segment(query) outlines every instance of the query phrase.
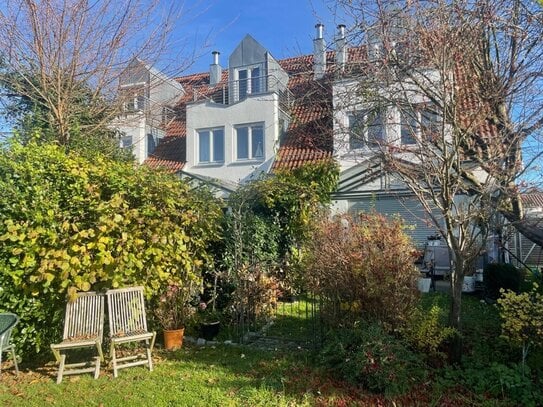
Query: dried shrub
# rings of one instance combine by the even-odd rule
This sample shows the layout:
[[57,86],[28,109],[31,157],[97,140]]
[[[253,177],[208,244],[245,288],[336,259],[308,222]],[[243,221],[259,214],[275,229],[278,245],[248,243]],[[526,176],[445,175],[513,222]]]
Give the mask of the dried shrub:
[[373,213],[361,215],[358,222],[354,222],[352,218],[343,217],[332,220],[324,220],[317,225],[313,238],[307,248],[306,266],[308,282],[312,290],[324,300],[323,315],[332,325],[350,324],[362,318],[382,322],[390,328],[396,328],[404,323],[417,300],[416,280],[419,274],[414,264],[416,251],[409,238],[404,232],[404,227],[400,220],[390,220],[381,215]]

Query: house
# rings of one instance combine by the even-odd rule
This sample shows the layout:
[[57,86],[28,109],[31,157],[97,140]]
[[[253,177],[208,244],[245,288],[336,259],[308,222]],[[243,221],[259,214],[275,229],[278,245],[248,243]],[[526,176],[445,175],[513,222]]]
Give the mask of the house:
[[[375,153],[375,147],[381,140],[399,147],[412,145],[414,134],[434,127],[439,119],[435,113],[425,108],[413,110],[410,117],[394,107],[375,113],[366,106],[363,98],[343,97],[351,92],[356,83],[349,74],[371,69],[378,45],[349,47],[345,37],[345,25],[338,26],[334,48],[330,50],[325,43],[322,24],[317,23],[313,54],[277,60],[254,38],[247,34],[230,54],[226,68],[221,65],[219,52],[215,51],[209,71],[175,78],[168,78],[140,61],[135,61],[121,80],[121,90],[133,95],[127,106],[126,119],[132,119],[131,123],[120,126],[124,132],[123,145],[131,145],[138,161],[154,168],[164,168],[185,177],[210,182],[223,197],[236,189],[238,185],[266,173],[334,159],[339,163],[341,169],[339,185],[332,197],[334,211],[355,213],[372,209],[389,215],[400,214],[411,227],[407,231],[421,249],[436,232],[427,212],[404,184],[394,174],[384,170],[382,163]],[[414,106],[424,106],[428,101],[415,96],[408,102]]]

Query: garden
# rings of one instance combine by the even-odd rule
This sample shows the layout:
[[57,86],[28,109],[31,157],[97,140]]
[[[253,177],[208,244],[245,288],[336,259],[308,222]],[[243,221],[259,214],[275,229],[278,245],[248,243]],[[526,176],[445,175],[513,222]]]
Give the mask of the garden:
[[[96,151],[92,157],[35,140],[20,144],[16,140],[5,146],[0,161],[0,311],[16,313],[20,319],[11,336],[21,362],[18,376],[11,361],[2,361],[0,402],[6,405],[150,405],[504,405],[541,405],[543,401],[543,309],[541,276],[509,266],[489,265],[485,270],[486,296],[462,295],[461,330],[449,326],[451,295],[447,293],[422,294],[416,289],[419,272],[413,264],[418,256],[401,221],[374,213],[330,218],[325,210],[339,173],[333,163],[308,166],[252,181],[231,195],[227,202],[216,199],[206,185],[193,185],[166,173],[135,166],[129,161],[109,158]],[[153,356],[154,370],[137,367],[125,369],[115,378],[106,362],[97,380],[88,374],[70,376],[57,385],[54,379],[57,367],[49,346],[61,341],[66,304],[79,299],[81,291],[103,293],[130,286],[143,286],[149,329],[158,333]],[[184,328],[184,344],[166,342],[162,333]],[[462,354],[460,362],[453,357],[453,346],[460,341]],[[104,338],[103,350],[108,349],[108,338]]]

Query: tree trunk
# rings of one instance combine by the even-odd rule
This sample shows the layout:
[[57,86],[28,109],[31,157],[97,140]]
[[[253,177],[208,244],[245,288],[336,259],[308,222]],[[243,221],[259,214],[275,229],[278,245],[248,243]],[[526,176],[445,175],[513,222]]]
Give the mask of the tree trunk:
[[455,261],[453,272],[451,278],[451,290],[452,296],[451,307],[449,317],[449,326],[455,329],[456,333],[451,340],[450,357],[451,363],[458,364],[461,362],[462,350],[461,325],[461,308],[462,292],[464,273],[464,269],[462,261]]

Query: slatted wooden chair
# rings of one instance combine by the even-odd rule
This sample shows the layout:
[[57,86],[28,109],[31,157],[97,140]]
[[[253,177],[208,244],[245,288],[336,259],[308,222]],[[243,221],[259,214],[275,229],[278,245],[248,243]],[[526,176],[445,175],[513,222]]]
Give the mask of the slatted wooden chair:
[[[100,368],[100,364],[103,360],[102,343],[103,335],[104,313],[104,304],[105,296],[94,292],[77,293],[77,300],[67,302],[65,317],[63,339],[61,343],[50,345],[56,359],[59,363],[59,368],[57,378],[57,383],[61,383],[64,375],[78,374],[89,372],[94,372],[94,379],[99,378]],[[66,352],[69,350],[79,349],[80,348],[95,348],[97,353],[93,360],[68,364],[66,362]]]
[[3,352],[10,350],[17,376],[19,372],[18,368],[17,359],[14,347],[10,340],[11,338],[12,331],[16,324],[18,323],[19,319],[17,315],[12,313],[0,313],[0,372],[1,374],[2,356]]
[[[156,336],[156,332],[149,332],[147,326],[144,299],[143,287],[132,287],[128,288],[107,290],[106,294],[108,298],[108,313],[110,336],[110,349],[113,367],[114,377],[118,377],[118,370],[124,368],[141,365],[147,365],[150,371],[153,371],[152,352]],[[135,354],[117,358],[116,349],[118,345],[132,342],[145,342],[145,353],[141,353],[138,349]]]

